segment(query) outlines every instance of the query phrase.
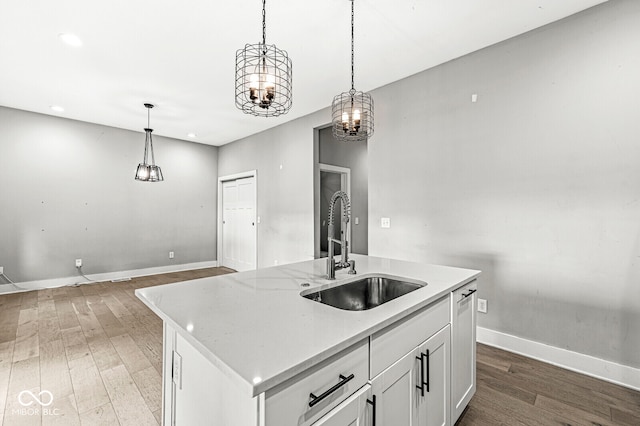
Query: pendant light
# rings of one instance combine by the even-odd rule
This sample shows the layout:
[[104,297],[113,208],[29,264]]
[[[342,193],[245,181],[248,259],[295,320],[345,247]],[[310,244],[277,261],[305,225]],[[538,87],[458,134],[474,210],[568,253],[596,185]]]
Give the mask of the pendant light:
[[[145,141],[145,146],[143,162],[138,165],[135,177],[136,180],[150,182],[156,182],[164,180],[161,168],[155,164],[154,152],[153,150],[152,133],[153,129],[150,128],[150,110],[155,106],[152,104],[146,103],[143,105],[147,108],[148,114],[148,123],[147,128],[144,129],[146,134]],[[148,162],[150,152],[151,162]]]
[[263,0],[262,19],[262,42],[257,44],[246,44],[244,49],[239,49],[236,54],[235,95],[236,106],[244,112],[255,116],[274,117],[287,113],[292,106],[292,63],[286,51],[280,50],[274,45],[266,45],[266,0]]
[[365,141],[372,136],[374,131],[373,100],[370,94],[354,90],[354,4],[355,0],[351,0],[351,90],[340,94],[334,97],[332,104],[332,131],[334,138],[340,141]]

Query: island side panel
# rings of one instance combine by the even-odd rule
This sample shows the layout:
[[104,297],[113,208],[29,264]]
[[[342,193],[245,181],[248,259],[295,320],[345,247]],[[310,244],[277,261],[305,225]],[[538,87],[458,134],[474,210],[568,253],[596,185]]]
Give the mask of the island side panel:
[[[203,356],[194,347],[169,325],[165,322],[164,358],[165,362],[163,381],[163,426],[201,424],[213,424],[221,426],[260,426],[258,405],[260,397],[251,397]],[[176,367],[174,360],[179,360]]]

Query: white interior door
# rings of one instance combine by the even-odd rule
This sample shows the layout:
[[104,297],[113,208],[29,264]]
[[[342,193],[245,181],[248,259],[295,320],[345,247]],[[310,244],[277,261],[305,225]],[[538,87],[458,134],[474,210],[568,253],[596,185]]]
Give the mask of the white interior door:
[[240,271],[256,269],[256,245],[255,200],[255,177],[249,177],[222,182],[222,265]]

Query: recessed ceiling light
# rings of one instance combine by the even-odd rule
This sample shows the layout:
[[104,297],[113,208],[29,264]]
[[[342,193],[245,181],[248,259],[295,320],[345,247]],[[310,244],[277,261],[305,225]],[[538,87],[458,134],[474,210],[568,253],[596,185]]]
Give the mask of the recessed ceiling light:
[[189,133],[186,135],[190,138],[195,138],[198,136],[194,133]]
[[52,110],[56,112],[57,112],[61,113],[65,111],[63,107],[58,105],[51,105],[50,108]]
[[61,33],[57,36],[68,45],[75,47],[79,47],[83,44],[79,37],[74,34],[68,33]]

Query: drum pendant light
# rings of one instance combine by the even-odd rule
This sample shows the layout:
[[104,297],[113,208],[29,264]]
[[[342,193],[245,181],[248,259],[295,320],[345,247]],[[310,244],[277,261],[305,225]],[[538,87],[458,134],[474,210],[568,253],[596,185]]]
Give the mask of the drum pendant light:
[[257,44],[246,44],[244,49],[239,49],[236,54],[235,95],[235,103],[237,107],[247,114],[266,117],[276,117],[286,113],[290,110],[292,103],[292,63],[286,51],[280,50],[274,45],[266,45],[266,0],[263,0],[262,21],[262,42]]
[[[155,161],[153,148],[152,135],[153,129],[150,128],[150,110],[155,106],[146,102],[144,105],[148,111],[148,123],[147,128],[144,129],[146,134],[145,139],[145,145],[143,162],[139,164],[136,171],[135,180],[150,182],[156,182],[164,180],[161,168],[155,164]],[[151,161],[149,164],[149,155],[150,154]]]
[[355,0],[351,0],[351,90],[340,94],[334,97],[332,104],[332,133],[335,139],[342,141],[365,141],[373,135],[374,129],[373,100],[370,94],[355,90],[354,83],[354,6]]

